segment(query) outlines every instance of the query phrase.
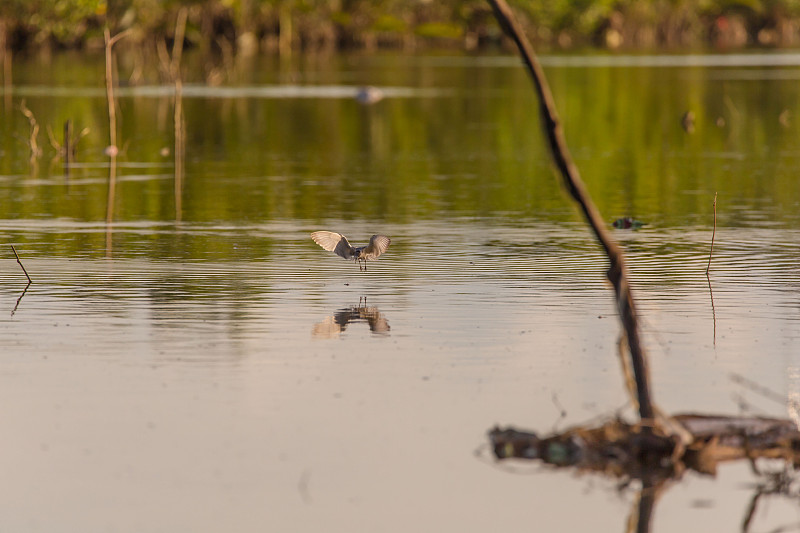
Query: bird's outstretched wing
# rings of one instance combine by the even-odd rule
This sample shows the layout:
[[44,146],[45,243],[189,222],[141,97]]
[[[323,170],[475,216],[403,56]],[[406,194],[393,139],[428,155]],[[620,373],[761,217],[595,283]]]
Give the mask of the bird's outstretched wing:
[[324,249],[333,252],[346,259],[352,259],[354,256],[354,249],[343,235],[334,232],[324,231],[318,231],[311,234],[311,238]]
[[387,250],[391,242],[390,238],[384,235],[373,235],[371,238],[369,243],[362,252],[362,256],[366,259],[375,259]]

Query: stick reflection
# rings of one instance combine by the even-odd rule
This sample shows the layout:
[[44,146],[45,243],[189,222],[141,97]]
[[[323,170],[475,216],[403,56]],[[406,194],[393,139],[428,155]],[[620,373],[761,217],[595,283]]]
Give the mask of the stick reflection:
[[367,322],[372,333],[378,335],[388,335],[390,330],[388,322],[383,314],[379,312],[378,308],[374,306],[367,306],[367,302],[366,297],[361,297],[357,306],[352,306],[338,310],[332,315],[326,318],[322,321],[314,325],[312,331],[312,337],[324,339],[338,338],[342,332],[344,332],[350,323]]
[[12,318],[14,316],[19,306],[22,299],[25,295],[27,291],[31,284],[31,280],[30,282],[29,280],[27,284],[18,298],[14,307],[11,313]]

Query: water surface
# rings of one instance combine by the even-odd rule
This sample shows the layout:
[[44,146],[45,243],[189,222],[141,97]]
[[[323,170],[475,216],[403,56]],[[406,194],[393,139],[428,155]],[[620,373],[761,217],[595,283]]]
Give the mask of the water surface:
[[[227,86],[213,89],[187,73],[185,171],[176,194],[172,88],[155,80],[120,90],[120,146],[112,221],[107,223],[109,162],[101,64],[97,59],[54,56],[50,64],[18,60],[0,126],[0,379],[4,529],[32,531],[206,531],[513,530],[623,530],[636,493],[594,476],[572,476],[526,465],[493,464],[484,433],[496,423],[547,431],[614,413],[626,405],[616,353],[618,327],[601,252],[560,189],[543,146],[529,82],[514,58],[375,55],[240,66]],[[627,251],[651,360],[655,399],[666,410],[787,415],[786,404],[742,386],[732,375],[745,377],[786,398],[800,389],[792,377],[800,362],[800,210],[797,61],[770,55],[640,59],[577,56],[545,58],[572,152],[605,218],[633,216],[648,223],[639,231],[613,230]],[[655,530],[738,530],[754,493],[748,465],[729,465],[714,479],[689,475],[657,502]],[[58,140],[64,119],[89,130],[68,173],[42,136],[43,155],[31,163],[25,141],[30,125],[18,109],[23,98],[44,129],[49,124]],[[392,236],[391,249],[365,272],[316,246],[308,235],[319,228],[343,232],[357,245],[377,231]],[[797,527],[797,503],[772,497],[756,516],[753,528]],[[366,83],[384,88],[386,98],[365,108],[352,97]],[[717,225],[710,279],[705,276],[717,194]],[[14,244],[35,283],[27,286],[8,244]],[[694,135],[683,131],[680,117],[691,109],[697,118]]]

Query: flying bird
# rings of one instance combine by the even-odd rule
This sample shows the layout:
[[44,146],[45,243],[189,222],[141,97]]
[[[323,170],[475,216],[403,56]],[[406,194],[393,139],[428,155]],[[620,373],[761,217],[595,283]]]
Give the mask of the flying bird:
[[[352,259],[359,264],[360,270],[366,270],[366,260],[377,260],[378,257],[387,250],[391,242],[390,238],[384,235],[374,235],[371,237],[368,245],[359,247],[353,247],[344,236],[338,233],[326,231],[319,231],[311,233],[311,238],[320,246],[324,249],[335,253],[345,259]],[[363,269],[361,265],[362,260],[364,262]]]

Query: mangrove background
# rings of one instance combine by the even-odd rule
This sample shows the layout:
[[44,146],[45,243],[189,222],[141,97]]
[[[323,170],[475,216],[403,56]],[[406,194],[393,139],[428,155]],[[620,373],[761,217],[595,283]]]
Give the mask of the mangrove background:
[[[501,42],[501,34],[487,4],[479,0],[408,1],[288,0],[279,1],[235,0],[177,1],[129,0],[108,2],[95,0],[6,0],[0,4],[0,46],[15,51],[102,47],[102,28],[107,25],[114,31],[132,30],[124,46],[152,45],[155,39],[173,36],[177,11],[188,8],[187,45],[220,54],[254,53],[259,50],[286,53],[296,50],[309,50],[441,47],[475,49]],[[579,0],[575,1],[517,0],[513,5],[536,46],[568,49],[590,46],[614,49],[738,48],[746,46],[785,47],[800,45],[800,2],[793,0],[672,1],[660,0]]]

